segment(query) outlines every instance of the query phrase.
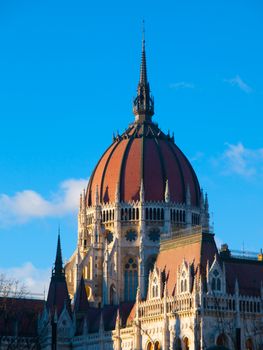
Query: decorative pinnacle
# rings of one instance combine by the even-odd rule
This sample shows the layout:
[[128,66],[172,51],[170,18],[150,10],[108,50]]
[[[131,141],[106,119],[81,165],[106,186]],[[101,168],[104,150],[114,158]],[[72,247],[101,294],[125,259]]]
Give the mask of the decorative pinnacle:
[[144,22],[143,20],[143,24],[142,41],[142,54],[141,59],[140,76],[140,80],[139,84],[147,85],[147,72],[146,61],[145,44],[145,29]]
[[151,118],[154,113],[154,103],[153,99],[150,95],[150,87],[147,78],[146,54],[145,47],[145,37],[144,20],[143,22],[142,47],[141,61],[140,72],[140,78],[137,90],[137,96],[133,102],[133,113],[135,114],[135,118],[136,122],[142,122],[146,121],[151,122]]
[[55,264],[54,268],[52,272],[52,276],[56,277],[60,277],[64,276],[64,272],[62,258],[61,246],[60,237],[60,228],[59,226],[58,233],[58,237],[57,246],[56,255]]

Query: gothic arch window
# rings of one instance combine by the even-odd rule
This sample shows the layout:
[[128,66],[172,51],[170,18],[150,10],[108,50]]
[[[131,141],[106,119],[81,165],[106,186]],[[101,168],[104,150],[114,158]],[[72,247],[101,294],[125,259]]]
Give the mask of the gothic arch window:
[[252,339],[250,338],[249,337],[246,341],[245,345],[245,349],[248,350],[253,350],[254,349]]
[[152,298],[157,298],[159,297],[159,293],[158,282],[157,278],[155,277],[152,284]]
[[136,295],[138,284],[138,267],[137,263],[135,259],[130,257],[131,258],[128,258],[124,266],[124,293],[125,301],[133,301],[136,299]]
[[181,281],[181,291],[180,289],[181,293],[188,291],[187,290],[187,280],[185,271],[182,272]]
[[184,337],[183,342],[183,350],[189,350],[190,348],[189,344],[189,340],[188,337]]
[[216,269],[212,272],[212,276],[211,287],[212,291],[221,291],[221,282],[220,275],[217,269]]
[[177,350],[182,350],[182,348],[181,339],[178,337],[177,337],[174,344],[174,349]]
[[146,350],[154,350],[154,346],[152,342],[148,342],[146,348]]
[[161,346],[159,341],[156,341],[154,344],[154,350],[161,350]]
[[227,344],[227,338],[225,334],[223,333],[222,333],[217,337],[216,344],[216,345],[221,346],[225,346],[226,348]]

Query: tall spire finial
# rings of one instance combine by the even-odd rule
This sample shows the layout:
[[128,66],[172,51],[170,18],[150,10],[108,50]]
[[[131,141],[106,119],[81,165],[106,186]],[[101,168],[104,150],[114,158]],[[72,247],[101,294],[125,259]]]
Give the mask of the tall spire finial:
[[140,78],[137,90],[137,96],[133,102],[133,113],[135,114],[135,118],[136,122],[142,122],[146,121],[151,122],[151,118],[154,113],[154,103],[153,99],[150,95],[150,88],[147,77],[146,53],[145,48],[145,30],[144,21],[143,19],[142,42],[142,50],[141,59],[140,74]]
[[62,258],[61,246],[60,237],[60,227],[59,225],[58,232],[58,237],[57,246],[56,255],[55,264],[54,268],[52,272],[52,276],[59,277],[60,277],[64,276],[64,272]]
[[147,84],[147,72],[146,61],[145,44],[145,22],[143,19],[142,36],[142,54],[141,59],[140,76],[140,84]]

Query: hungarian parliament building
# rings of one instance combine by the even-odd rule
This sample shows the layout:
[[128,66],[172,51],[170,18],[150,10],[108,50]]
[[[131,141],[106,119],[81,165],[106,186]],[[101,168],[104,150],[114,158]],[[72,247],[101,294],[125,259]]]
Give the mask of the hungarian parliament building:
[[46,301],[34,300],[16,300],[16,310],[24,310],[16,320],[0,321],[0,349],[38,349],[51,350],[55,349],[126,350],[198,350],[215,349],[252,350],[263,349],[263,255],[247,256],[234,254],[226,244],[217,249],[213,230],[210,225],[208,196],[202,190],[195,172],[186,156],[177,146],[173,135],[164,133],[152,119],[154,114],[154,102],[147,77],[145,43],[143,38],[139,83],[133,105],[134,120],[123,133],[114,135],[112,144],[105,150],[94,169],[86,189],[80,194],[77,245],[70,259],[63,267],[60,235],[58,239],[56,256]]

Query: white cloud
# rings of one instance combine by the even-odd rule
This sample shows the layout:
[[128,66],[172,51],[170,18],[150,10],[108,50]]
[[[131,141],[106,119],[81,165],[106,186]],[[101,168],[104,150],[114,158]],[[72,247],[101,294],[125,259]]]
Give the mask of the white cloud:
[[24,190],[16,193],[12,196],[5,194],[0,194],[0,226],[11,225],[23,223],[30,221],[31,219],[38,218],[62,216],[66,215],[77,210],[79,201],[79,196],[82,190],[87,186],[87,179],[69,179],[62,182],[59,186],[58,190],[49,197],[51,198],[45,198],[40,194],[32,190]]
[[237,86],[239,88],[243,91],[247,93],[251,93],[252,92],[252,88],[246,83],[241,78],[239,75],[236,75],[236,77],[229,79],[227,79],[223,80],[233,86]]
[[236,144],[226,144],[227,148],[219,159],[219,163],[223,162],[223,173],[226,175],[232,174],[236,174],[247,178],[258,175],[262,175],[263,163],[263,148],[253,149],[245,148],[241,142]]
[[181,81],[183,82],[172,83],[170,84],[170,88],[175,89],[192,89],[196,86],[193,83],[189,82]]
[[[34,266],[31,262],[26,262],[21,266],[17,267],[3,268],[0,267],[0,274],[4,274],[7,279],[11,279],[19,282],[19,287],[25,286],[26,291],[29,298],[32,293],[32,296],[38,296],[39,298],[44,297],[44,290],[46,295],[47,295],[51,274],[51,268],[45,269],[39,269]],[[38,294],[40,295],[33,295]]]
[[204,157],[204,153],[199,151],[197,151],[191,158],[190,156],[190,161],[192,162],[197,161],[203,158]]

